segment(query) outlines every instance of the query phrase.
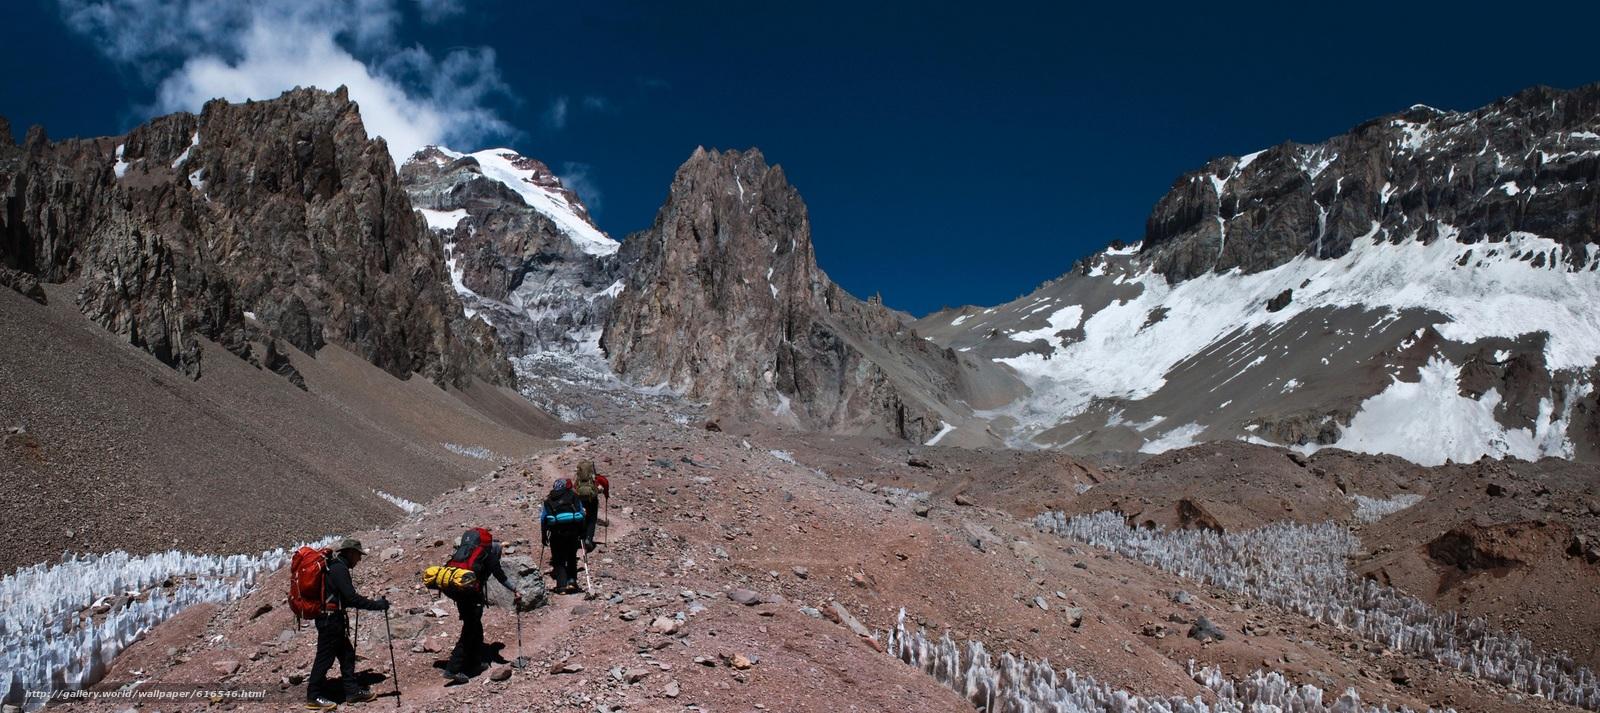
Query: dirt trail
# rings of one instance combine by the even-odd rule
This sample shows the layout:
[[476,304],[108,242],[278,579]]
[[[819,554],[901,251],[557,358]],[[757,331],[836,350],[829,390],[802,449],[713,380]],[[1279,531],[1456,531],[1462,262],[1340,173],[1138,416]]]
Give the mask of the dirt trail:
[[[612,596],[606,585],[611,578],[603,576],[594,580],[593,590],[582,594],[551,594],[547,605],[522,614],[522,654],[532,666],[540,665],[546,653],[557,648],[585,618],[602,615],[596,607],[584,604]],[[496,669],[509,664],[496,662],[463,687],[447,686],[437,668],[423,669],[401,663],[402,701],[408,709],[431,710],[453,710],[456,703],[476,697],[470,688],[487,680]],[[537,520],[538,502],[554,479],[571,476],[572,468],[559,465],[558,460],[571,451],[562,451],[539,456],[530,466],[544,477],[530,480],[520,485],[532,501],[527,512],[533,528],[524,554],[543,558],[539,563],[542,572],[549,573],[549,551],[538,549]],[[518,657],[516,615],[509,606],[491,606],[486,608],[483,620],[485,642],[492,647],[503,644],[500,655],[505,662],[515,662]],[[442,607],[448,615],[442,621],[444,631],[448,633],[432,665],[447,657],[460,626],[452,608]],[[633,532],[632,518],[619,509],[610,513],[609,538],[623,539]],[[388,671],[387,650],[374,648],[375,652],[362,666],[385,675]],[[387,647],[382,632],[374,630],[370,637],[363,631],[363,647]],[[605,566],[603,547],[590,555],[591,578]],[[377,689],[392,696],[393,684],[387,683]],[[513,677],[527,675],[526,670],[513,670]],[[499,583],[491,583],[489,587],[499,589]],[[545,584],[550,587],[551,581],[546,575]]]

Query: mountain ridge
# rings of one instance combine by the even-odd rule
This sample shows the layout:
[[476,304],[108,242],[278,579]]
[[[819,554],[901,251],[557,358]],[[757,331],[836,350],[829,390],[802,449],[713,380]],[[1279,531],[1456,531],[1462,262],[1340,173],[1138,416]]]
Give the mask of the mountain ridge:
[[0,149],[0,193],[7,207],[0,225],[0,263],[46,282],[82,281],[77,303],[91,319],[195,379],[201,374],[200,338],[215,340],[239,358],[252,358],[251,340],[280,339],[313,356],[328,341],[342,344],[398,377],[419,373],[440,384],[461,385],[474,378],[509,385],[512,373],[487,330],[462,318],[447,284],[439,251],[404,197],[382,139],[368,139],[357,108],[344,90],[295,89],[274,100],[234,104],[214,99],[198,114],[177,113],[154,119],[123,136],[49,143],[41,127],[31,129],[24,147]]
[[[1600,194],[1600,84],[1572,91],[1532,88],[1475,111],[1446,113],[1421,106],[1374,119],[1319,145],[1286,143],[1240,157],[1220,157],[1180,177],[1152,211],[1145,240],[1106,248],[1074,263],[1073,269],[1010,304],[941,310],[917,321],[917,329],[941,345],[979,354],[1018,370],[1035,394],[994,414],[1001,427],[1025,424],[1011,442],[1109,450],[1174,447],[1199,440],[1246,438],[1311,449],[1332,446],[1393,452],[1404,445],[1344,436],[1353,423],[1371,429],[1375,408],[1422,388],[1442,419],[1462,426],[1445,447],[1408,454],[1427,462],[1491,455],[1595,457],[1593,320],[1581,306],[1595,293]],[[1195,408],[1183,384],[1230,395],[1252,384],[1275,393],[1197,398],[1225,416]],[[1213,345],[1228,344],[1246,361],[1225,360]],[[1524,312],[1517,321],[1501,317],[1508,308]],[[1173,428],[1171,410],[1189,414]]]

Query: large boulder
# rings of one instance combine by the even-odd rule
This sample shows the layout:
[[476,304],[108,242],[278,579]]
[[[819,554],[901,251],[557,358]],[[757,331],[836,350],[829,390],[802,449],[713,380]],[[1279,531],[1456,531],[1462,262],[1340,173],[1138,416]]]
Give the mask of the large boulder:
[[[509,555],[502,558],[502,566],[507,575],[509,583],[524,595],[523,600],[517,608],[523,611],[529,611],[548,604],[549,598],[547,587],[539,564],[529,557],[518,555]],[[492,605],[512,607],[513,601],[511,593],[497,582],[493,581],[487,584],[488,598]]]

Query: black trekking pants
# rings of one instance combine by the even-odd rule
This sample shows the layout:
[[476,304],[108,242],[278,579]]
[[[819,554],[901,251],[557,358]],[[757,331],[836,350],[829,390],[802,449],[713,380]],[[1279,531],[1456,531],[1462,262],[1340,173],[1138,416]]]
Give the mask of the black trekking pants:
[[339,662],[342,687],[346,698],[360,691],[360,685],[356,678],[355,651],[348,637],[348,620],[345,612],[341,611],[318,617],[315,621],[317,640],[313,665],[307,681],[306,697],[309,701],[326,694],[323,690],[326,684],[326,676],[335,661]]
[[576,578],[578,563],[578,550],[580,546],[580,532],[568,532],[566,533],[553,533],[550,540],[553,574],[557,589],[562,589],[576,582]]
[[592,552],[596,546],[595,536],[600,513],[599,498],[595,498],[593,502],[585,501],[586,511],[582,544],[586,551]]
[[451,674],[460,673],[476,675],[481,665],[484,646],[484,635],[482,621],[484,605],[480,597],[468,596],[454,597],[461,625],[461,633],[448,661],[445,671]]

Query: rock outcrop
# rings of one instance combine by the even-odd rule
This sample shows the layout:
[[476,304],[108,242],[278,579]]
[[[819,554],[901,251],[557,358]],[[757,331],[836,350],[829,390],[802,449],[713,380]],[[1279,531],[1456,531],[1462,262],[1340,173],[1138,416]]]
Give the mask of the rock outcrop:
[[429,147],[412,156],[400,169],[401,180],[411,199],[443,242],[452,282],[470,317],[480,317],[495,327],[505,352],[513,358],[537,352],[594,350],[607,313],[621,285],[616,244],[593,224],[583,203],[543,163],[503,148],[464,154],[440,147]]
[[1499,242],[1510,232],[1530,233],[1556,241],[1568,248],[1560,257],[1530,256],[1533,260],[1560,259],[1579,267],[1591,256],[1584,248],[1600,237],[1600,194],[1590,187],[1600,178],[1600,136],[1594,129],[1600,110],[1600,84],[1570,91],[1534,87],[1472,112],[1454,112],[1418,105],[1400,113],[1375,119],[1318,145],[1287,142],[1244,157],[1221,157],[1180,178],[1156,205],[1147,222],[1142,251],[1158,271],[1175,281],[1238,267],[1248,273],[1273,268],[1298,255],[1335,259],[1349,252],[1357,239],[1408,240],[1451,239],[1470,244]]
[[921,442],[971,414],[962,403],[976,365],[915,335],[899,317],[876,300],[862,302],[832,282],[815,264],[806,207],[779,167],[768,167],[761,153],[697,149],[676,174],[669,197],[650,228],[625,240],[622,259],[630,265],[624,287],[607,322],[601,344],[616,373],[637,384],[663,387],[711,404],[713,411],[784,422],[804,428],[887,434]]
[[181,113],[157,118],[122,137],[49,142],[40,127],[30,130],[23,148],[0,146],[0,265],[48,283],[76,282],[78,307],[93,321],[194,378],[201,376],[204,340],[213,340],[240,357],[252,358],[252,343],[278,338],[312,355],[326,343],[338,343],[398,377],[420,374],[440,384],[460,385],[474,378],[509,384],[511,372],[487,325],[467,321],[451,289],[438,242],[411,207],[382,139],[368,139],[357,105],[341,90],[295,89],[274,100],[233,104],[219,100],[207,103],[199,115]]

